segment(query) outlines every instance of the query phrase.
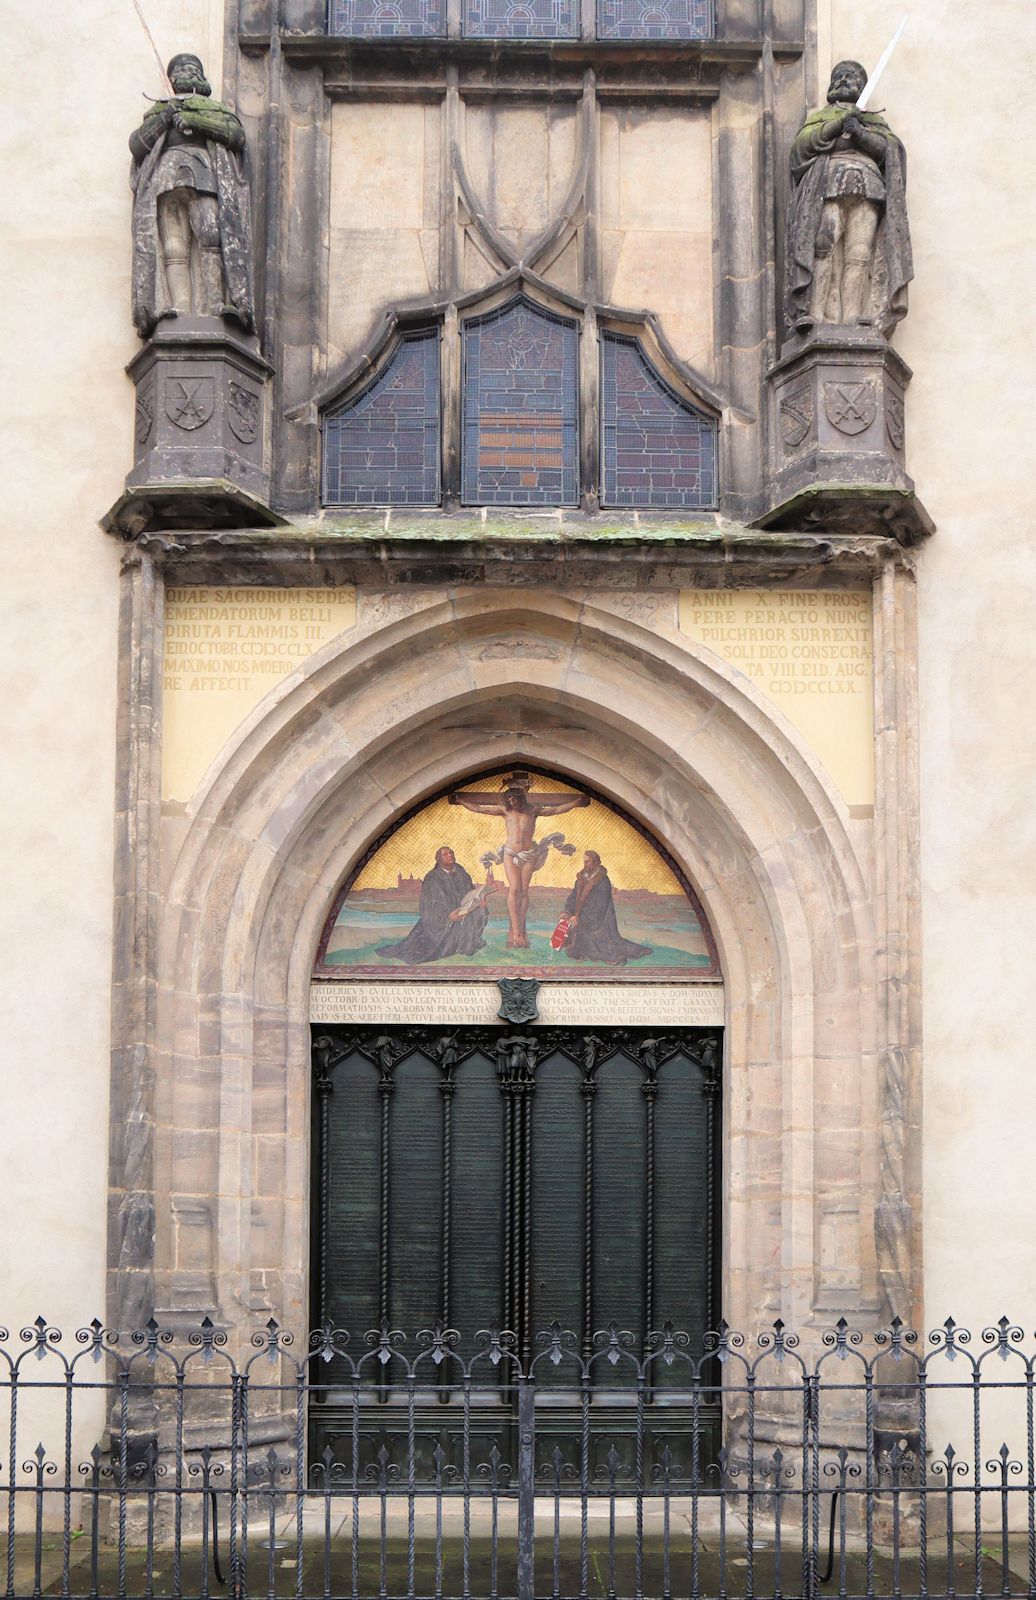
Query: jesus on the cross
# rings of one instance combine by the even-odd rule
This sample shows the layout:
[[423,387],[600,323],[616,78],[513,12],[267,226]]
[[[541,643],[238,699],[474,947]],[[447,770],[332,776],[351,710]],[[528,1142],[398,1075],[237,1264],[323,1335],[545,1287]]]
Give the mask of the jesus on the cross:
[[507,948],[529,948],[526,924],[532,875],[546,862],[552,843],[568,855],[575,847],[564,844],[563,836],[551,835],[537,842],[535,838],[536,823],[541,816],[552,816],[590,805],[592,799],[586,794],[530,792],[530,774],[517,770],[503,779],[503,790],[499,793],[471,791],[449,793],[450,805],[460,805],[472,812],[504,818],[505,842],[495,858],[502,862],[508,886],[507,900],[510,925]]

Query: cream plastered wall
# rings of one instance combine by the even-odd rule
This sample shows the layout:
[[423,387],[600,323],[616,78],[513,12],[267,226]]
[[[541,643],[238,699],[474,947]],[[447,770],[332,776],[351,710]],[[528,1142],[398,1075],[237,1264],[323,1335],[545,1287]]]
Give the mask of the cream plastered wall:
[[[131,459],[133,391],[122,369],[139,343],[130,320],[128,134],[161,84],[130,0],[85,0],[60,7],[21,4],[6,11],[0,125],[5,202],[0,268],[4,381],[0,389],[0,436],[3,440],[3,592],[0,822],[5,875],[0,896],[2,1105],[0,1143],[5,1216],[0,1233],[0,1323],[16,1329],[41,1313],[72,1331],[104,1311],[111,953],[118,551],[96,522],[116,497]],[[223,0],[144,0],[162,55],[189,48],[202,52],[216,86],[220,82]]]
[[[1031,417],[1036,398],[1036,301],[1032,293],[1036,235],[1029,150],[1010,131],[1011,108],[1027,102],[1036,69],[1036,28],[1031,0],[1000,0],[990,12],[968,0],[927,0],[910,6],[910,21],[876,98],[909,151],[908,199],[916,268],[910,312],[895,341],[915,373],[906,401],[909,467],[939,530],[919,560],[925,1083],[925,1299],[929,1323],[952,1315],[974,1327],[1006,1313],[1036,1329],[1036,1191],[1031,1176],[1034,1093],[1036,897],[1036,726],[1030,689],[1036,677],[1036,519],[1033,515]],[[873,64],[906,9],[902,0],[831,0],[824,63],[848,54]]]
[[[919,560],[919,621],[923,930],[925,1306],[929,1327],[951,1315],[976,1332],[1006,1313],[1032,1333],[1036,1325],[1036,1187],[1033,1182],[1036,896],[1036,727],[1030,703],[1036,674],[1036,529],[1032,506],[1031,412],[1036,399],[1036,303],[1032,291],[1036,237],[1029,150],[1011,131],[1012,109],[1027,103],[1036,69],[1036,25],[1031,0],[1001,0],[991,9],[966,0],[915,0],[906,31],[877,99],[909,150],[908,198],[916,266],[910,313],[895,342],[916,373],[906,403],[910,470],[939,530]],[[847,54],[872,64],[907,8],[903,0],[832,0],[823,17],[822,65]],[[1018,1437],[1019,1416],[1011,1427],[988,1419],[987,1438]]]

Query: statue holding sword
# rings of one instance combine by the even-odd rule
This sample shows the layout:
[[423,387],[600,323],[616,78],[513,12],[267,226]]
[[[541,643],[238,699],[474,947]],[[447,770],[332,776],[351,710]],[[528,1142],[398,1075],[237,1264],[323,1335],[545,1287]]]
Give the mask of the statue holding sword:
[[907,310],[907,287],[914,273],[905,199],[906,163],[904,148],[881,114],[867,109],[873,89],[902,31],[902,25],[869,81],[861,64],[847,59],[835,64],[825,105],[807,116],[791,148],[791,193],[787,216],[786,261],[786,311],[791,330],[804,334],[819,324],[874,327],[887,338]]
[[142,337],[148,337],[161,319],[189,315],[227,318],[251,333],[254,325],[253,269],[249,195],[243,164],[245,138],[243,126],[233,109],[213,99],[200,59],[192,54],[179,54],[168,65],[169,98],[155,102],[131,137],[133,206],[133,318]]

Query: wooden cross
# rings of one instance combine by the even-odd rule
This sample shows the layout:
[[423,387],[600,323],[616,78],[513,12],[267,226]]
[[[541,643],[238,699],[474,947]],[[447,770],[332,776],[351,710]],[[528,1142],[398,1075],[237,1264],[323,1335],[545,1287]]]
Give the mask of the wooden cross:
[[508,774],[501,782],[499,791],[457,791],[463,794],[464,799],[480,804],[501,803],[508,790],[519,789],[523,791],[528,809],[535,810],[541,806],[567,799],[582,798],[572,791],[539,792],[530,790],[531,776],[526,770],[518,769]]

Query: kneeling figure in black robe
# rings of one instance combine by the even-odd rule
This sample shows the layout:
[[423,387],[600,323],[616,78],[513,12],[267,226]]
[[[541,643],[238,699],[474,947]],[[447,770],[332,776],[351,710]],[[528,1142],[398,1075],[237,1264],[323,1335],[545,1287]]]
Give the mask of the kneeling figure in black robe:
[[565,913],[571,918],[564,948],[570,959],[610,965],[622,965],[651,953],[651,947],[637,944],[622,937],[618,929],[611,882],[598,854],[589,850],[584,857],[584,865],[565,904]]
[[460,911],[461,903],[473,888],[472,879],[466,870],[457,863],[452,848],[443,845],[436,853],[435,866],[423,879],[419,903],[419,919],[405,938],[398,942],[377,947],[377,955],[414,965],[426,963],[455,955],[471,955],[484,946],[483,934],[488,918],[488,906],[476,903],[464,913]]

